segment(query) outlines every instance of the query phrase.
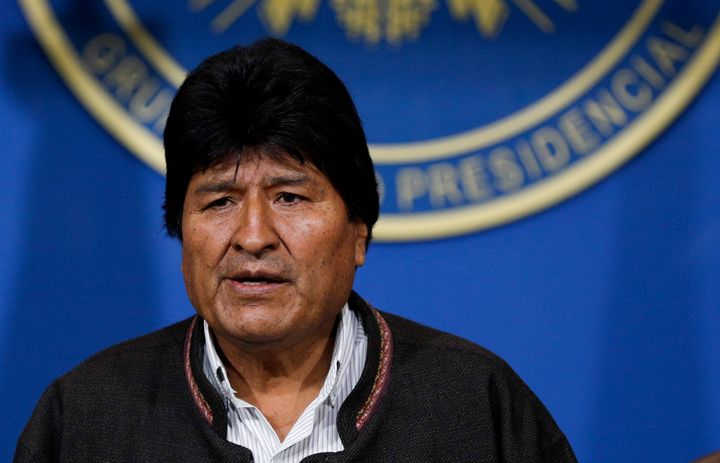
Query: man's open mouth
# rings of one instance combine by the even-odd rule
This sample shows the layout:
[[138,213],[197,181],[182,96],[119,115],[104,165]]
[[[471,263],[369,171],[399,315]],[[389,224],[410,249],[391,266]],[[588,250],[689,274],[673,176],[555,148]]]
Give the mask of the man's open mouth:
[[264,271],[245,271],[231,276],[229,279],[246,286],[255,286],[272,285],[284,283],[289,280],[279,273]]
[[260,285],[267,284],[280,283],[283,281],[278,279],[264,278],[233,278],[233,280],[243,284],[250,285]]

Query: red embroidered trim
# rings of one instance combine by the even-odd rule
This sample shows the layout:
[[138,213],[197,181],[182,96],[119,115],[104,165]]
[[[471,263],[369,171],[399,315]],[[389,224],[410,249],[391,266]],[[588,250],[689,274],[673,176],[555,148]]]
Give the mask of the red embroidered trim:
[[356,429],[359,431],[364,427],[376,410],[379,404],[379,400],[384,393],[389,380],[389,374],[391,366],[393,349],[392,342],[392,334],[386,322],[379,312],[373,308],[372,311],[378,323],[381,338],[380,353],[380,358],[378,368],[371,392],[365,403],[358,413],[356,420]]
[[[380,358],[378,368],[371,392],[365,403],[358,413],[356,420],[356,429],[361,430],[373,415],[379,404],[379,400],[384,393],[387,387],[392,360],[392,334],[386,322],[376,309],[371,309],[380,329]],[[195,317],[191,323],[184,342],[184,366],[186,378],[193,400],[208,424],[213,425],[213,413],[200,391],[194,379],[190,361],[190,350],[193,332],[198,317]]]
[[198,318],[196,315],[193,319],[188,330],[184,343],[184,367],[186,379],[190,390],[191,395],[196,405],[207,422],[211,425],[213,424],[213,413],[200,391],[194,379],[190,359],[191,342],[193,333]]

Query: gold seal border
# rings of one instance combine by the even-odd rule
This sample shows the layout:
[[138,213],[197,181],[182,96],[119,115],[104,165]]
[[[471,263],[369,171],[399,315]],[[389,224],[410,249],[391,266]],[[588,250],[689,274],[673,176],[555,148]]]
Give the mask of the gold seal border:
[[[564,83],[534,103],[494,122],[462,133],[418,142],[369,145],[374,162],[378,165],[386,164],[395,165],[441,160],[489,146],[519,134],[556,114],[579,98],[608,73],[623,58],[642,35],[657,14],[664,0],[643,0],[630,18],[610,42],[584,66]],[[179,87],[187,72],[146,29],[127,0],[104,0],[111,14],[128,37],[153,67],[172,85]]]
[[51,61],[76,97],[109,133],[125,144],[128,149],[139,157],[144,162],[160,173],[164,173],[165,169],[162,144],[152,132],[130,118],[126,112],[86,69],[58,22],[46,0],[18,0],[28,23]]
[[[563,172],[522,191],[480,204],[446,211],[408,214],[383,214],[374,230],[375,237],[380,241],[406,241],[432,239],[454,236],[503,224],[549,207],[592,185],[625,163],[662,132],[682,111],[705,84],[720,61],[720,18],[719,14],[707,35],[703,44],[679,74],[649,109],[642,114],[629,126],[589,157]],[[78,99],[108,131],[121,141],[143,161],[159,172],[164,172],[164,162],[156,153],[162,153],[162,144],[149,130],[128,118],[125,111],[86,70],[45,0],[18,0],[33,31],[52,62]]]
[[720,15],[717,16],[703,44],[683,69],[651,107],[636,118],[634,122],[586,159],[577,163],[562,173],[518,192],[478,205],[431,213],[401,214],[385,215],[373,231],[385,241],[406,241],[443,238],[501,225],[547,208],[591,186],[627,162],[651,142],[676,119],[708,81],[720,61]]

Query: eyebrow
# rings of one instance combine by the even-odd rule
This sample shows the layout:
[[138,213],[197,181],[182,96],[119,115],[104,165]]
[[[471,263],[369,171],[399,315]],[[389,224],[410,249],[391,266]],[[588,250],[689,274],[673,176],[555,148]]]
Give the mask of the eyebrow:
[[266,184],[269,186],[289,186],[298,185],[310,182],[310,175],[297,173],[299,174],[289,175],[274,176],[269,178]]
[[[303,174],[295,174],[293,175],[282,175],[269,177],[263,181],[264,186],[271,187],[300,185],[307,183],[311,180],[309,175]],[[220,193],[238,189],[238,186],[235,181],[228,179],[224,180],[210,181],[200,185],[194,190],[195,194],[207,194]]]
[[218,193],[227,191],[237,188],[236,184],[231,180],[221,180],[217,181],[212,181],[204,183],[198,186],[194,191],[195,194],[207,194]]

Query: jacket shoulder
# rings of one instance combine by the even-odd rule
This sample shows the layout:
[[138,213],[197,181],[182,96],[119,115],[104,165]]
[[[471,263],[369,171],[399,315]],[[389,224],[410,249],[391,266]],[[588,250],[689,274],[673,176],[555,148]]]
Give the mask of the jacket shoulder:
[[192,319],[188,319],[142,336],[118,344],[91,356],[69,372],[57,379],[53,384],[63,396],[71,396],[80,398],[91,407],[94,400],[102,400],[109,396],[132,399],[134,397],[128,391],[139,393],[154,389],[161,382],[170,384],[182,374],[182,354],[185,335]]
[[[438,433],[449,433],[447,438],[434,441],[432,448],[425,450],[445,455],[455,455],[447,461],[473,454],[482,455],[482,461],[574,462],[575,458],[564,435],[540,400],[508,364],[496,354],[473,342],[401,317],[383,312],[383,317],[392,331],[394,351],[391,378],[392,414],[403,418],[394,426],[403,426],[409,416],[423,416]],[[477,442],[478,448],[473,447],[469,442]]]
[[427,350],[444,352],[444,355],[474,358],[481,363],[486,363],[488,367],[503,368],[507,366],[506,362],[493,352],[473,342],[463,338],[422,324],[397,315],[385,312],[380,312],[391,330],[394,343],[398,346],[417,351]]
[[[97,353],[51,383],[41,397],[18,442],[15,461],[60,461],[59,455],[67,450],[67,442],[99,442],[117,434],[119,439],[124,430],[147,427],[147,417],[152,415],[153,410],[173,410],[177,404],[171,402],[187,389],[183,378],[182,359],[183,341],[191,318],[146,335],[121,343]],[[108,429],[115,429],[115,433],[107,433]]]
[[161,348],[169,348],[176,347],[182,351],[182,348],[185,336],[192,320],[192,317],[182,321],[141,336],[120,343],[103,350],[93,355],[84,361],[74,369],[64,376],[71,376],[75,370],[81,370],[106,361],[119,356],[143,356],[146,351],[151,351]]

